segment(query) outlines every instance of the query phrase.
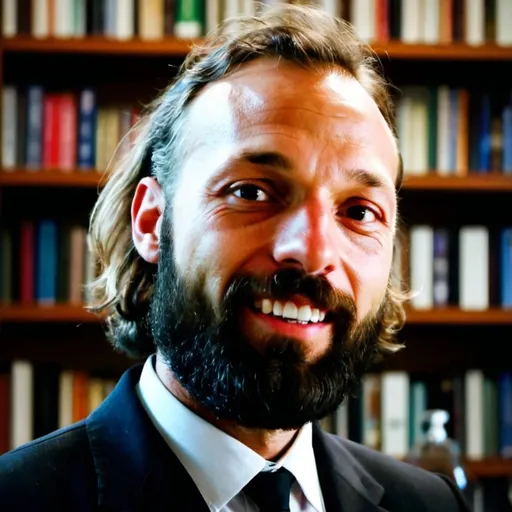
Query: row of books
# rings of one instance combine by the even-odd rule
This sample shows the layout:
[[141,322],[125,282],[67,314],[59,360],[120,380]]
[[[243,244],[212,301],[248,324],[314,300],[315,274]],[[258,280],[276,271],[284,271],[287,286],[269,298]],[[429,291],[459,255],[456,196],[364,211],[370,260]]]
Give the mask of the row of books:
[[448,437],[455,441],[462,456],[469,459],[479,460],[490,457],[512,458],[512,371],[488,373],[478,369],[471,369],[465,372],[452,375],[424,374],[410,374],[404,371],[389,371],[365,374],[356,396],[350,397],[331,415],[321,420],[324,430],[343,436],[397,458],[404,459],[418,443],[424,441],[425,432],[422,424],[427,411],[444,410],[449,414],[445,427]]
[[126,135],[138,120],[139,112],[136,108],[124,105],[98,106],[96,92],[88,87],[76,93],[46,91],[41,85],[33,85],[26,88],[17,88],[13,86],[5,86],[2,91],[2,168],[6,170],[23,167],[31,170],[50,169],[73,170],[77,168],[87,170],[95,169],[104,171],[117,148],[120,155],[131,146],[132,138]]
[[12,362],[10,366],[0,373],[0,454],[60,428],[84,419],[104,401],[115,385],[116,379],[103,375],[99,375],[81,370],[64,369],[57,365],[44,363],[36,364],[24,359],[17,359]]
[[[447,436],[456,441],[461,452],[466,458],[478,460],[489,457],[512,458],[512,372],[488,374],[478,369],[471,369],[464,373],[451,376],[410,374],[400,370],[366,374],[363,378],[357,395],[346,400],[334,414],[322,420],[322,428],[397,458],[405,458],[413,447],[422,441],[424,434],[422,423],[426,411],[440,409],[447,411],[449,416],[446,428]],[[7,370],[0,373],[0,452],[23,444],[34,438],[83,419],[105,399],[115,384],[115,380],[83,371],[66,369],[56,364],[42,363],[35,364],[27,360],[15,359]]]
[[412,225],[401,233],[402,249],[395,252],[395,275],[415,293],[410,304],[414,309],[427,309],[457,306],[464,310],[485,310],[491,307],[512,308],[512,228],[490,229],[485,226],[472,225],[455,227],[435,227],[427,225]]
[[[139,119],[140,110],[130,105],[98,105],[97,93],[94,89],[86,88],[76,92],[61,92],[47,91],[40,85],[21,87],[7,85],[2,88],[2,169],[7,170],[16,168],[73,170],[77,168],[87,170],[105,170],[117,147],[120,155],[131,147],[132,137],[126,135]],[[434,172],[443,175],[464,175],[470,172],[481,173],[498,172],[512,176],[512,95],[470,93],[464,89],[455,89],[444,85],[439,87],[404,87],[397,103],[397,127],[406,173],[413,175],[425,175]]]
[[512,4],[507,0],[350,0],[352,1],[333,2],[343,5],[350,4],[350,20],[360,36],[371,42],[386,42],[391,39],[411,44],[439,44],[466,43],[472,45],[482,45],[490,42],[505,46],[512,45],[512,35],[509,29],[512,19]]
[[65,222],[59,223],[54,219],[45,219],[34,221],[23,221],[19,225],[3,226],[0,230],[0,302],[6,304],[14,302],[25,304],[51,305],[57,302],[80,305],[89,301],[89,291],[84,285],[94,279],[95,271],[88,245],[87,229],[83,225]]
[[[414,225],[400,233],[402,246],[395,254],[394,266],[397,277],[409,288],[415,292],[411,305],[417,309],[429,309],[453,305],[465,310],[485,310],[492,306],[512,308],[512,227],[492,230],[485,226],[436,227],[425,225]],[[88,245],[87,230],[83,225],[44,218],[3,226],[0,232],[0,301],[7,303],[12,302],[50,304],[58,302],[80,304],[89,299],[87,290],[83,285],[93,279],[95,272]]]
[[3,36],[30,35],[37,38],[55,37],[68,38],[100,35],[115,39],[125,40],[137,37],[143,40],[158,40],[170,35],[180,38],[194,38],[203,36],[225,19],[243,15],[257,15],[258,4],[299,3],[313,3],[322,7],[331,14],[351,21],[361,37],[370,41],[385,42],[391,39],[401,40],[407,43],[441,43],[464,42],[477,46],[491,41],[501,45],[512,45],[512,36],[508,29],[512,23],[512,7],[509,0],[340,0],[294,1],[266,0],[262,1],[242,0],[118,0],[3,0]]
[[403,87],[401,96],[397,101],[397,125],[401,150],[406,174],[424,175],[430,172],[446,175],[464,175],[470,172],[482,173],[499,172],[512,176],[512,93],[503,94],[471,91],[442,85],[438,87]]

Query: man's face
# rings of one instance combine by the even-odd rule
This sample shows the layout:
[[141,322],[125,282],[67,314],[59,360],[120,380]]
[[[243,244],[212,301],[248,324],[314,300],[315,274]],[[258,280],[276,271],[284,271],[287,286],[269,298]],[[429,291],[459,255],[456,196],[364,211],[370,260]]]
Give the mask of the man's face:
[[[288,428],[328,413],[336,407],[374,353],[377,335],[381,326],[392,257],[396,210],[395,182],[399,159],[394,138],[373,100],[356,80],[340,72],[306,70],[284,61],[261,59],[245,65],[226,79],[211,84],[199,94],[190,107],[183,134],[184,148],[169,219],[164,224],[159,267],[151,320],[156,343],[182,384],[193,397],[220,415],[253,426]],[[330,383],[329,397],[321,393],[323,375]],[[269,411],[269,400],[277,410],[262,419],[263,411]],[[190,344],[173,339],[178,335],[189,339]],[[299,414],[303,401],[312,406]],[[232,379],[223,388],[222,378]],[[211,381],[206,377],[210,365]],[[244,395],[250,403],[242,405]]]

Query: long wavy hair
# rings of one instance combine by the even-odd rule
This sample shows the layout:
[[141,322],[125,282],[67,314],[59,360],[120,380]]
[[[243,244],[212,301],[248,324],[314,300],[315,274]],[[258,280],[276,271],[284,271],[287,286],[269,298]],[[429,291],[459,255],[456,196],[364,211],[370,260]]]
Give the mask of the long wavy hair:
[[[91,216],[89,241],[93,259],[97,265],[97,278],[89,285],[91,301],[87,309],[103,314],[107,322],[107,335],[115,348],[134,358],[142,358],[155,351],[147,323],[147,316],[154,287],[156,267],[143,260],[134,247],[131,234],[131,204],[137,184],[144,176],[154,176],[164,188],[167,197],[171,199],[176,173],[180,166],[180,150],[182,127],[187,115],[187,107],[205,85],[228,75],[247,62],[262,57],[274,57],[286,59],[306,68],[325,67],[341,68],[359,81],[374,100],[395,136],[394,107],[388,84],[379,71],[378,60],[370,47],[358,39],[351,25],[312,6],[280,5],[259,12],[257,16],[226,20],[200,44],[193,47],[178,70],[175,79],[154,101],[147,105],[129,136],[134,138],[131,150],[121,158],[114,155],[105,174],[105,182]],[[407,299],[398,280],[391,277],[388,288],[385,325],[379,340],[381,352],[392,352],[401,348],[393,338],[405,321],[403,303]],[[400,159],[396,188],[401,186],[403,170]]]

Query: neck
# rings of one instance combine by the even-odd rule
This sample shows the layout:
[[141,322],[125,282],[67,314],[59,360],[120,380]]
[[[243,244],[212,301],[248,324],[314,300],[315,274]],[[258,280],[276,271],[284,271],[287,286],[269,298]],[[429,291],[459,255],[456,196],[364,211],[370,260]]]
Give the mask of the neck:
[[193,400],[186,391],[176,379],[170,370],[157,355],[156,362],[156,372],[158,376],[167,389],[182,403],[196,414],[213,425],[244,444],[265,459],[271,461],[278,460],[287,450],[291,445],[297,434],[298,430],[277,430],[255,429],[246,428],[232,421],[220,419],[211,414],[211,412]]

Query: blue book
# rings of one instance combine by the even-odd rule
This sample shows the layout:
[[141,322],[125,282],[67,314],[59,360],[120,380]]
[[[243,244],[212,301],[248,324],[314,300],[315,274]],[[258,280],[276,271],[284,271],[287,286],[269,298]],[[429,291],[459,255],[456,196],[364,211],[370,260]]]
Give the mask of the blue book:
[[95,169],[96,151],[97,108],[96,95],[92,89],[83,89],[80,94],[78,126],[78,167],[82,169]]
[[502,169],[504,174],[512,175],[512,105],[507,105],[504,109],[502,113],[503,139],[503,148]]
[[35,295],[36,301],[40,304],[55,304],[57,295],[57,275],[58,249],[58,233],[57,224],[55,220],[44,219],[37,223],[36,248],[36,266],[35,270],[36,276],[35,285]]
[[507,458],[512,457],[512,372],[507,372],[499,375],[498,380],[499,414],[499,452],[502,457]]
[[501,257],[501,303],[502,307],[512,308],[512,228],[507,228],[502,230],[501,235],[500,247]]
[[478,171],[482,173],[490,172],[491,168],[491,103],[489,94],[485,94],[482,98],[480,115],[479,138],[479,148]]
[[36,169],[40,169],[42,165],[43,135],[43,102],[44,98],[43,87],[36,85],[28,87],[27,93],[26,114],[26,149],[25,160],[27,168]]

